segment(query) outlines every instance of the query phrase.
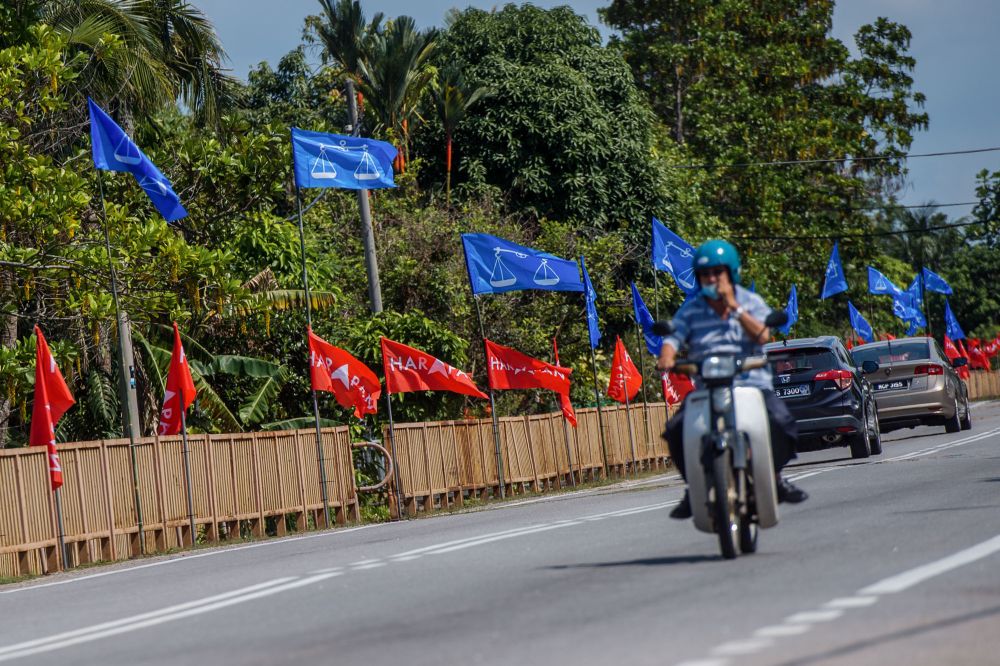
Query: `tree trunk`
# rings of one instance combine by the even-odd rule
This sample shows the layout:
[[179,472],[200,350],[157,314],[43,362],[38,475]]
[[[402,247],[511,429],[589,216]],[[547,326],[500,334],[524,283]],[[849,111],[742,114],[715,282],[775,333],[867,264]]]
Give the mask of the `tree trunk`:
[[446,204],[450,207],[450,189],[452,165],[452,138],[449,131],[446,138]]
[[683,127],[682,93],[681,86],[681,78],[679,69],[675,69],[675,139],[677,143],[684,144]]

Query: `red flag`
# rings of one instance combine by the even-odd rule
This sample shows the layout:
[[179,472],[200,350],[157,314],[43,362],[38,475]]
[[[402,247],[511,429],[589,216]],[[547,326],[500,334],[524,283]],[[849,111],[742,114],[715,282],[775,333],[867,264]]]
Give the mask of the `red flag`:
[[687,375],[679,373],[670,372],[663,374],[661,378],[664,398],[669,405],[680,404],[688,394],[694,389],[693,381]]
[[377,401],[381,394],[381,385],[376,375],[363,363],[344,350],[334,346],[315,335],[312,330],[307,329],[310,354],[310,367],[311,383],[313,390],[333,393],[338,403],[345,408],[354,408],[354,415],[360,419],[367,413],[377,413]]
[[175,435],[181,431],[182,421],[181,415],[186,412],[195,399],[197,394],[176,322],[174,322],[174,341],[169,370],[165,386],[164,401],[159,420],[159,432],[160,436],[169,435]]
[[[959,349],[949,337],[945,334],[944,339],[944,352],[949,361],[954,361],[955,359],[963,356]],[[967,366],[963,366],[956,369],[956,371],[962,379],[969,379],[969,371]]]
[[[565,419],[575,428],[577,425],[577,419],[568,394],[560,394],[560,407]],[[554,336],[553,341],[553,352],[554,362],[556,366],[560,366],[560,363],[557,340]]]
[[34,399],[29,440],[29,445],[43,445],[47,447],[51,488],[55,490],[63,485],[63,478],[61,466],[55,443],[55,425],[61,417],[75,402],[53,357],[40,328],[36,325],[34,329],[36,336],[36,365]]
[[552,342],[553,346],[553,352],[554,362],[556,366],[560,366],[559,354],[558,350],[557,339],[554,337]]
[[528,356],[516,350],[485,340],[489,383],[493,389],[530,389],[539,388],[554,391],[560,395],[561,408],[566,419],[575,427],[576,419],[569,397],[570,387],[570,376],[572,369],[550,364]]
[[488,397],[478,389],[468,374],[446,363],[427,353],[397,342],[381,337],[381,344],[386,381],[386,389],[390,394],[421,391],[446,391],[483,398]]
[[627,352],[619,336],[616,336],[616,342],[615,351],[612,363],[611,375],[607,395],[618,402],[625,403],[627,394],[628,400],[632,400],[641,388],[642,382],[642,377]]

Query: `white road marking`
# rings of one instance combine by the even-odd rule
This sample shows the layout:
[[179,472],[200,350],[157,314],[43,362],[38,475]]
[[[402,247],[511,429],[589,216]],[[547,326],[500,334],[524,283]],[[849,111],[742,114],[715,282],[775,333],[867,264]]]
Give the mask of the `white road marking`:
[[375,559],[367,559],[354,562],[345,566],[352,567],[360,567],[371,564],[376,563],[382,561],[376,557]]
[[835,609],[843,609],[860,608],[870,606],[874,604],[878,601],[878,597],[874,596],[857,596],[853,597],[838,598],[824,604],[824,608]]
[[385,566],[387,563],[384,561],[377,561],[375,562],[371,562],[366,564],[356,565],[351,568],[355,571],[359,571],[368,570]]
[[819,610],[817,611],[809,611],[797,613],[786,618],[784,622],[791,624],[810,624],[830,621],[839,617],[843,614],[843,610]]
[[895,593],[900,592],[929,579],[991,555],[1000,551],[1000,534],[986,541],[936,561],[923,565],[902,573],[882,580],[859,591],[858,595],[874,595]]
[[309,575],[324,574],[329,574],[332,576],[338,576],[344,573],[341,567],[333,567],[331,568],[319,569],[309,572]]
[[750,654],[770,646],[775,641],[765,638],[759,638],[740,641],[733,641],[722,644],[713,649],[711,653],[722,656],[734,656]]
[[171,558],[143,564],[86,575],[5,590],[0,591],[0,595],[11,594],[32,590],[80,582],[102,577],[123,574],[154,567],[186,562],[197,559],[252,549],[279,545],[293,542],[341,535],[347,533],[375,527],[381,523],[340,529],[299,536],[287,537],[268,541],[233,547],[224,547],[214,550],[177,556]]
[[322,574],[301,578],[286,577],[154,611],[121,619],[0,648],[0,662],[31,656],[157,625],[213,611],[315,583],[330,578],[334,574]]
[[761,628],[754,632],[755,636],[767,638],[774,638],[798,635],[805,633],[810,630],[811,626],[807,624],[784,624],[780,625],[774,625]]
[[933,454],[941,450],[983,440],[1000,433],[1000,428],[996,428],[991,430],[962,438],[957,440],[946,442],[930,447],[884,460],[881,462],[893,462],[911,459]]

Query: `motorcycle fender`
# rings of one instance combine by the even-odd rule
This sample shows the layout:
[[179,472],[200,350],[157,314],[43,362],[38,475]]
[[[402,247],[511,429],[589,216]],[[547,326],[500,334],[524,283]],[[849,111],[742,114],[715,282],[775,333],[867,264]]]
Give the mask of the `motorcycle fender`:
[[707,505],[708,497],[707,478],[701,464],[701,445],[703,436],[710,431],[710,403],[708,391],[703,389],[694,391],[687,396],[684,407],[683,440],[686,474],[694,524],[699,531],[714,533],[711,515]]
[[734,392],[734,400],[737,430],[746,434],[750,443],[751,457],[751,464],[759,525],[762,529],[775,526],[779,520],[769,426],[765,401],[760,390],[752,387],[735,387]]

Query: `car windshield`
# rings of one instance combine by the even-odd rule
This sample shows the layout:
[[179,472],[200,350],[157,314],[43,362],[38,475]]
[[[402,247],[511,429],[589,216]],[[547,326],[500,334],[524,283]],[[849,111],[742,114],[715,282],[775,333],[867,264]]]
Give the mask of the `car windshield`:
[[920,360],[926,360],[930,358],[929,343],[921,341],[906,341],[881,344],[873,347],[852,350],[852,356],[856,364],[860,366],[864,361],[869,360],[876,362],[881,365]]
[[773,373],[777,375],[792,375],[809,372],[814,373],[839,367],[835,355],[828,349],[774,349],[767,352],[768,359]]

